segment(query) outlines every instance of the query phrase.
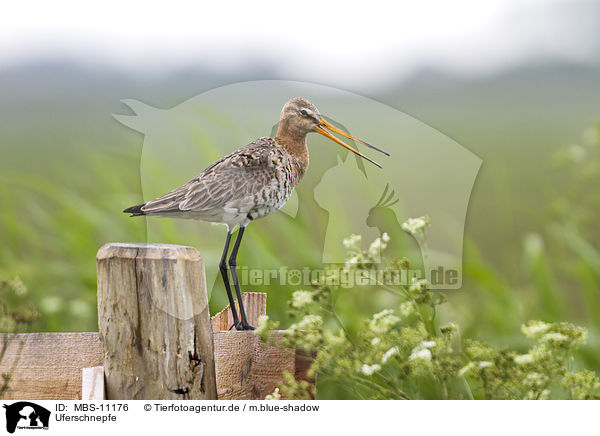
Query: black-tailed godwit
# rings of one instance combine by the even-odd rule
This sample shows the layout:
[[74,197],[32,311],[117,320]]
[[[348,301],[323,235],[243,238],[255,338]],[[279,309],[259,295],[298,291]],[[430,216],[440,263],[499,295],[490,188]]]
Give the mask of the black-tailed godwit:
[[[239,330],[255,329],[248,323],[241,296],[241,291],[236,269],[236,259],[245,228],[252,221],[276,211],[286,203],[295,187],[306,172],[309,162],[309,154],[305,136],[310,132],[316,132],[332,140],[379,167],[380,165],[331,134],[327,129],[388,155],[388,153],[348,134],[332,125],[323,118],[315,106],[303,98],[293,98],[283,106],[276,138],[264,137],[258,139],[215,162],[186,184],[152,201],[123,210],[133,216],[152,216],[194,219],[225,224],[228,228],[225,244],[219,265],[234,320],[233,327]],[[228,276],[228,264],[237,296],[240,312],[238,316]],[[233,231],[240,227],[227,264],[226,260]]]

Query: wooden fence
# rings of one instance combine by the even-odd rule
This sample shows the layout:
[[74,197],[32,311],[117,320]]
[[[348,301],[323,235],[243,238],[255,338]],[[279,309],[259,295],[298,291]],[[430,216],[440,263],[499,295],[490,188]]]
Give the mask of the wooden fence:
[[[302,353],[277,346],[263,346],[254,332],[227,330],[233,324],[229,306],[210,319],[203,259],[195,248],[161,244],[107,244],[99,250],[97,257],[98,285],[98,314],[99,332],[7,334],[0,335],[0,349],[5,349],[0,373],[11,372],[11,380],[3,399],[156,399],[263,399],[283,380],[282,373],[287,370],[299,380],[307,380],[308,362]],[[266,293],[244,293],[243,300],[250,324],[256,325],[260,316],[266,314]],[[282,341],[285,331],[271,331],[275,343]]]

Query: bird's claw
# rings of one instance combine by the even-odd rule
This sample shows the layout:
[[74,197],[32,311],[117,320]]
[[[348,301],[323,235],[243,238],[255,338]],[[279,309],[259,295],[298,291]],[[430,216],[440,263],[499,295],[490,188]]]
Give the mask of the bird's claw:
[[240,321],[238,321],[231,325],[232,326],[228,329],[230,330],[235,327],[236,330],[253,330],[257,329],[246,322]]

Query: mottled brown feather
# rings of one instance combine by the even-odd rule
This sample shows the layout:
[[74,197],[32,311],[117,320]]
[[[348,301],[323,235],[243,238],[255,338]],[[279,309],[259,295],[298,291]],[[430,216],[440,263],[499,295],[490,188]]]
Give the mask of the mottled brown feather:
[[141,211],[148,215],[164,215],[179,214],[183,212],[194,212],[189,217],[210,220],[212,215],[218,221],[219,212],[227,208],[238,208],[239,212],[257,218],[271,212],[273,208],[279,208],[281,202],[285,202],[305,171],[302,161],[290,155],[272,138],[260,138],[224,157],[207,168],[186,184],[142,206]]

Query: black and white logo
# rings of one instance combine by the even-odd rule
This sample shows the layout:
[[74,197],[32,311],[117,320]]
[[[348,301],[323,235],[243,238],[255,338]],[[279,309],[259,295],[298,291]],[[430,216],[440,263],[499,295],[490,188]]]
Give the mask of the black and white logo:
[[8,405],[4,405],[6,416],[6,430],[10,433],[14,433],[16,429],[48,429],[51,412],[43,407],[31,402],[22,401]]

